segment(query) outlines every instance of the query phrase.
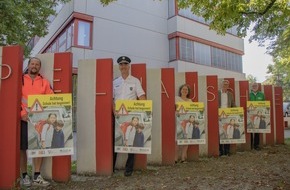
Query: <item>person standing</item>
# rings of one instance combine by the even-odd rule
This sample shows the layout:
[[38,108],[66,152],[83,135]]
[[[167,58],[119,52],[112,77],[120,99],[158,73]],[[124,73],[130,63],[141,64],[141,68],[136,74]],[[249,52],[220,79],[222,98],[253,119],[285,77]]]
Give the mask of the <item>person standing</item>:
[[[131,75],[130,74],[130,67],[131,59],[126,56],[122,56],[117,59],[117,63],[119,64],[119,69],[121,73],[121,76],[117,78],[113,81],[113,103],[114,107],[113,110],[115,113],[115,101],[118,100],[137,100],[137,98],[140,100],[146,100],[146,96],[144,91],[139,80]],[[135,155],[129,152],[125,168],[124,176],[131,176],[133,172],[134,162]],[[117,157],[117,153],[114,153],[113,162],[113,169],[114,171],[115,167]],[[115,131],[115,126],[114,129]]]
[[[27,106],[28,96],[30,95],[53,94],[53,91],[48,80],[43,77],[39,73],[41,66],[41,60],[35,57],[31,57],[28,62],[28,67],[27,74],[23,75],[22,84],[23,82],[22,88],[21,111],[21,132],[20,149],[21,147],[20,154],[20,167],[22,175],[21,180],[22,185],[27,187],[31,186],[31,181],[29,176],[27,173],[27,156],[26,151],[28,148],[28,110]],[[39,186],[48,186],[50,183],[44,180],[40,174],[40,170],[42,163],[42,157],[37,158],[33,158],[34,172],[34,176],[32,181],[34,185]]]
[[[222,82],[222,86],[221,90],[218,91],[219,104],[219,108],[228,108],[235,107],[235,104],[233,94],[228,90],[229,88],[229,81],[227,80],[223,80]],[[229,156],[230,152],[230,144],[219,144],[219,154],[220,156],[225,155]]]
[[[189,98],[190,94],[190,89],[189,85],[185,84],[184,84],[179,87],[178,96],[175,97],[175,103],[178,102],[191,102],[193,101]],[[178,155],[180,148],[181,150],[181,163],[186,163],[187,155],[188,145],[177,145],[177,136],[176,134],[176,138],[175,163],[179,162],[178,161],[179,153]],[[190,130],[189,134],[187,134],[189,126],[187,126],[185,130],[184,128],[185,133],[185,137],[187,140],[188,136],[190,139],[192,135],[192,130]],[[192,125],[191,129],[193,127]]]
[[[253,83],[251,87],[251,91],[249,95],[249,100],[252,101],[265,101],[265,97],[264,93],[258,90],[258,85],[257,83]],[[260,142],[260,137],[259,133],[252,133],[251,136],[251,148],[256,150],[260,150],[259,144]],[[259,118],[259,125],[260,124],[261,115],[260,113]],[[259,128],[259,126],[258,124],[257,128]]]

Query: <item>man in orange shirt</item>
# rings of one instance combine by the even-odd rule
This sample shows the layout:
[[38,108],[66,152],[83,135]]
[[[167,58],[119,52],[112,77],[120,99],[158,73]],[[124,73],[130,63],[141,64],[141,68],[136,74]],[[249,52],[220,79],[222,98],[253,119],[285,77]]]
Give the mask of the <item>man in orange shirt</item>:
[[[53,90],[51,88],[49,81],[39,74],[41,66],[41,59],[34,57],[29,60],[27,74],[23,74],[23,80],[21,106],[21,133],[20,150],[21,148],[20,155],[20,167],[22,175],[21,185],[27,187],[31,186],[31,181],[29,176],[27,173],[27,156],[26,151],[28,148],[28,112],[27,103],[29,95],[46,94],[53,94]],[[44,187],[49,185],[50,183],[44,180],[40,174],[40,170],[42,163],[42,158],[41,157],[37,158],[33,158],[34,172],[33,185],[40,186]]]

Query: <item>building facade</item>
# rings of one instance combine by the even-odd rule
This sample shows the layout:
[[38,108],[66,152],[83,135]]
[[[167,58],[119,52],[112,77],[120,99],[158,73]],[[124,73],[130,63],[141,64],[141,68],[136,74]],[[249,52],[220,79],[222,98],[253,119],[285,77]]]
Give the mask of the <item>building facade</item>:
[[242,56],[244,53],[244,41],[236,35],[235,29],[229,30],[225,36],[217,35],[215,31],[209,30],[208,24],[203,18],[193,15],[189,9],[178,10],[176,0],[164,0],[160,1],[146,0],[136,0],[132,1],[126,0],[119,0],[104,7],[98,0],[73,0],[68,3],[57,7],[58,15],[55,17],[50,18],[51,22],[48,28],[48,34],[44,37],[31,41],[32,50],[32,54],[62,52],[68,51],[73,53],[73,65],[75,73],[77,74],[78,60],[85,59],[113,58],[114,62],[120,55],[126,55],[130,57],[133,63],[146,63],[148,68],[162,68],[173,67],[178,72],[193,71],[197,71],[199,75],[218,75],[219,78],[229,77],[237,80],[241,80],[245,79],[242,66]]

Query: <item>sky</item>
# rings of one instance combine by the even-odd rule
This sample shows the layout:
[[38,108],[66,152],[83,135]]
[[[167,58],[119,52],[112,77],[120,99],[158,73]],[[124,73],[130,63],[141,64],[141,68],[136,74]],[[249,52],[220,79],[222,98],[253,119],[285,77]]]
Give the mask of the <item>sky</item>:
[[243,71],[246,75],[246,76],[250,74],[257,78],[257,82],[262,82],[267,79],[264,77],[270,74],[267,74],[267,67],[269,64],[273,64],[272,58],[270,55],[266,54],[266,47],[259,47],[257,42],[248,43],[248,38],[247,36],[244,40],[244,47],[245,53],[243,57]]

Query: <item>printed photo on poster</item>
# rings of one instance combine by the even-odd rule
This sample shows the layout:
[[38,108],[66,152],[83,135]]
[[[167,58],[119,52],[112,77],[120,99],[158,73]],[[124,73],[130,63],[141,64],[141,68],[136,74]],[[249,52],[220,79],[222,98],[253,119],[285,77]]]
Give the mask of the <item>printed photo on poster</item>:
[[250,133],[271,133],[270,111],[270,101],[247,101],[247,132]]
[[242,107],[237,107],[233,108],[219,108],[219,130],[220,144],[234,144],[245,143],[246,141],[244,123],[244,112]]
[[72,107],[71,94],[53,94],[49,95],[34,95],[28,97],[29,118],[28,125],[28,157],[46,157],[50,156],[71,155],[73,154],[73,143],[72,120]]
[[200,144],[204,144],[206,143],[205,136],[205,131],[204,110],[204,104],[201,102],[176,102],[176,136],[177,144],[180,145]]
[[115,152],[128,153],[147,154],[151,154],[151,140],[152,118],[152,100],[117,100],[115,107],[116,107],[115,112]]

